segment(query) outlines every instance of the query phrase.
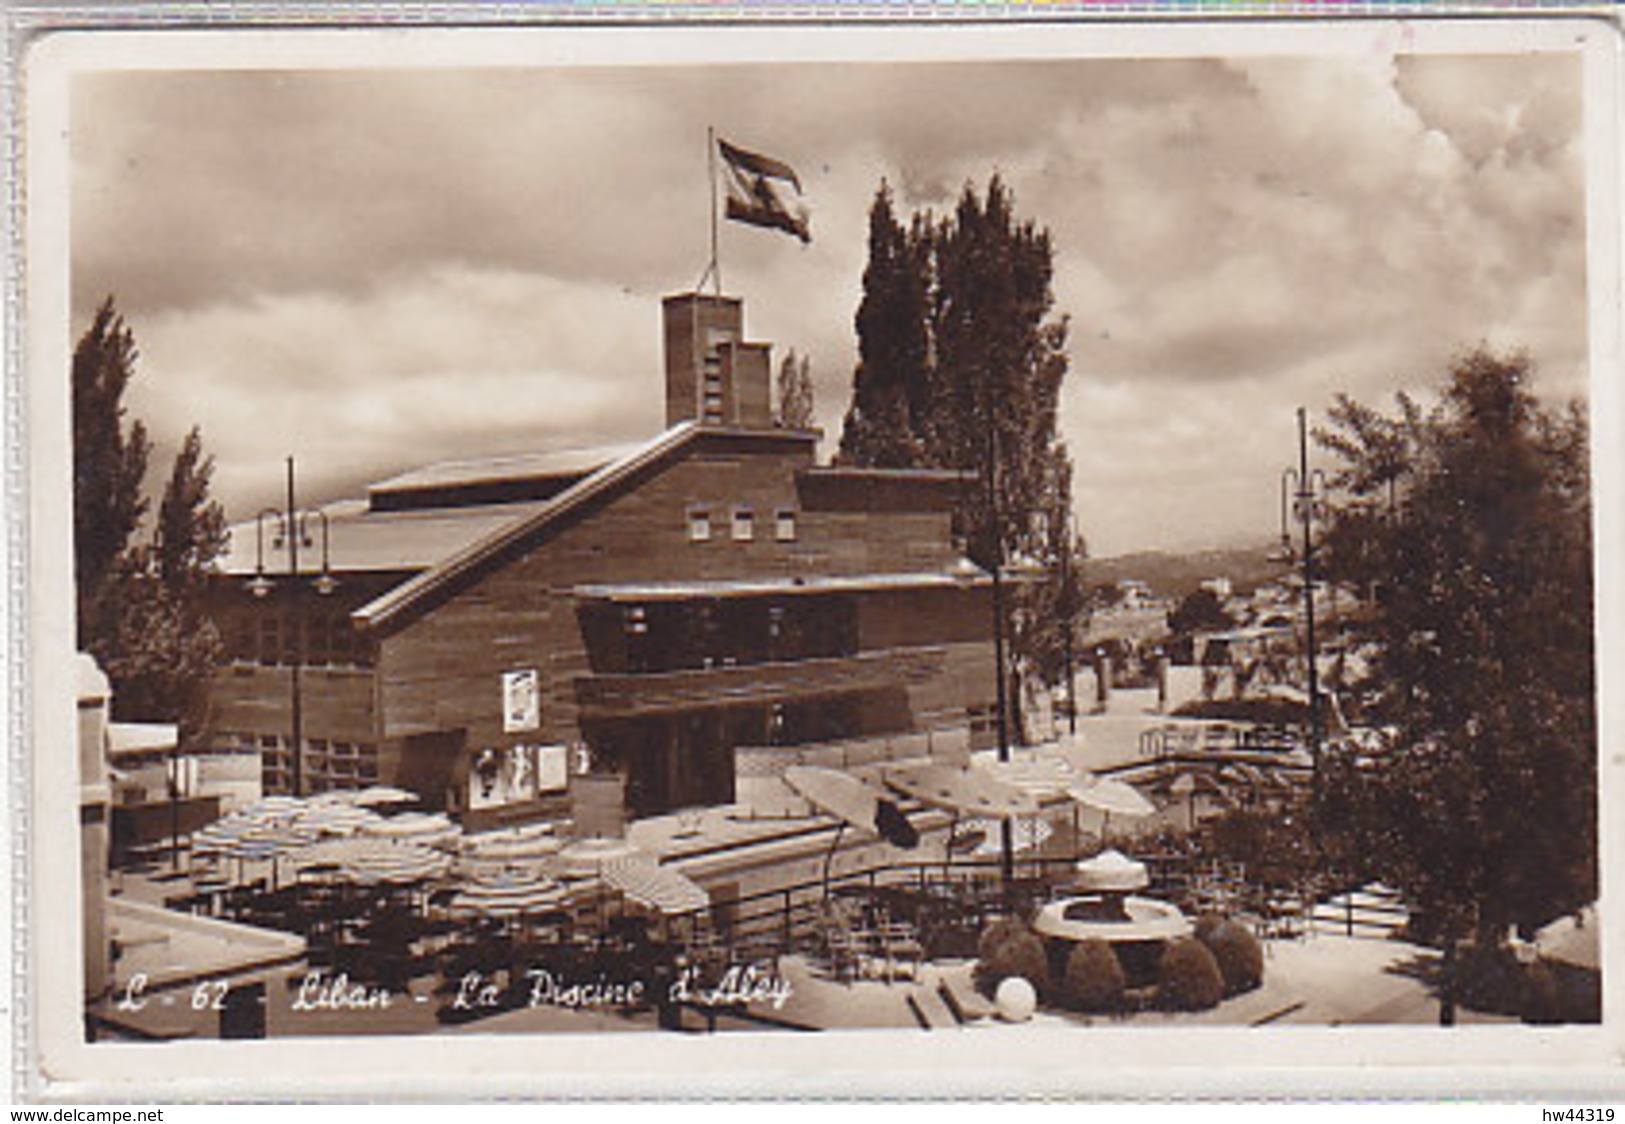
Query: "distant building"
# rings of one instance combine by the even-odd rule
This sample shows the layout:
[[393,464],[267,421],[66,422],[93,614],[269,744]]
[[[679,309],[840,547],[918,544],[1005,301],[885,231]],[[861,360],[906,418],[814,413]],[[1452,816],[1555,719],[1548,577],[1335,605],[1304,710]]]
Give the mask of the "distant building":
[[1233,591],[1231,578],[1222,576],[1203,580],[1200,584],[1200,588],[1211,593],[1222,602],[1231,598]]
[[1155,599],[1147,582],[1136,579],[1122,579],[1116,583],[1120,595],[1119,606],[1126,610],[1135,610],[1144,608]]
[[[258,750],[267,793],[396,783],[461,816],[485,823],[556,812],[571,776],[588,764],[624,775],[628,808],[635,816],[735,799],[735,749],[988,726],[994,695],[989,581],[956,550],[951,517],[965,477],[953,471],[844,469],[815,464],[816,432],[775,427],[771,414],[769,345],[745,342],[739,299],[688,293],[664,300],[666,430],[644,444],[433,465],[372,484],[365,498],[328,505],[303,528],[295,581],[278,517],[236,524],[212,602],[232,659],[211,683],[208,738],[215,748]],[[302,746],[293,745],[296,698]]]

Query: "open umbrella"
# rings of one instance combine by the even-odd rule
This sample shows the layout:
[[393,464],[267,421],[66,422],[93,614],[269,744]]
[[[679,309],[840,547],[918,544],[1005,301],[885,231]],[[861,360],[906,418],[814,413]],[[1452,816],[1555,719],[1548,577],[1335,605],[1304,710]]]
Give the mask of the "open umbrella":
[[325,835],[348,835],[365,830],[381,822],[382,818],[376,812],[349,803],[334,801],[314,801],[302,811],[294,822],[312,828]]
[[1002,820],[1010,817],[1037,815],[1040,810],[1037,800],[1032,794],[975,766],[961,767],[934,762],[904,764],[888,768],[885,773],[885,782],[895,789],[924,803],[950,811],[953,815],[945,849],[944,868],[951,861],[959,820],[962,815],[978,815]]
[[450,866],[450,856],[416,844],[390,844],[371,850],[359,852],[340,864],[342,872],[355,881],[365,884],[382,884],[403,885],[443,876]]
[[1144,863],[1131,859],[1114,849],[1109,849],[1076,864],[1076,885],[1080,890],[1108,893],[1125,893],[1148,886],[1150,881],[1149,872]]
[[823,872],[824,894],[828,896],[832,860],[846,827],[850,826],[879,836],[899,847],[912,848],[918,844],[918,832],[895,804],[885,794],[847,772],[819,766],[790,766],[783,774],[785,783],[816,808],[838,820],[838,827],[825,859]]
[[1600,938],[1596,907],[1592,904],[1573,914],[1560,918],[1537,931],[1535,935],[1535,945],[1540,954],[1550,960],[1593,971],[1600,971]]
[[350,793],[345,793],[345,798],[355,804],[365,807],[382,807],[406,805],[420,803],[421,797],[417,794],[398,787],[375,785]]
[[291,822],[265,820],[256,822],[237,822],[226,826],[214,825],[217,830],[204,840],[204,848],[223,857],[239,860],[239,881],[243,879],[242,865],[250,861],[272,863],[271,878],[273,888],[279,875],[277,860],[286,854],[304,848],[317,838],[317,831]]
[[669,916],[693,912],[710,906],[710,896],[704,889],[680,872],[670,867],[661,866],[641,857],[627,857],[606,862],[600,870],[604,882],[633,902]]
[[1008,761],[989,761],[979,766],[996,778],[1041,799],[1060,796],[1069,785],[1078,781],[1077,769],[1067,760],[1055,753],[1032,753],[1016,757]]
[[935,762],[902,764],[888,768],[884,775],[887,784],[905,794],[933,806],[968,815],[978,814],[998,818],[1039,814],[1040,808],[1032,794],[976,766],[962,767]]
[[639,850],[625,839],[596,838],[577,839],[560,849],[554,860],[555,869],[562,875],[568,877],[591,877],[599,875],[604,865],[609,862],[640,854]]
[[1101,811],[1103,815],[1101,834],[1104,841],[1111,814],[1132,818],[1138,818],[1155,813],[1156,807],[1136,789],[1124,782],[1106,777],[1092,776],[1081,782],[1067,787],[1066,792],[1075,802]]
[[546,876],[505,874],[470,880],[462,886],[446,907],[450,913],[512,919],[557,909],[566,902],[567,892],[559,882]]
[[461,835],[461,828],[452,822],[442,813],[428,813],[408,812],[391,817],[379,819],[364,829],[369,835],[400,841],[407,841],[428,845],[450,842]]

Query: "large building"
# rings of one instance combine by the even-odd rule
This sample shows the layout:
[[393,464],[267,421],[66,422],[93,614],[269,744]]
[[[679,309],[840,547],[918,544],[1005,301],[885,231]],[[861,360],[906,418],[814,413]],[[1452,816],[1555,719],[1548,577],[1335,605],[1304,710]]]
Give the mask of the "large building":
[[432,465],[372,485],[364,499],[332,503],[293,522],[274,512],[234,526],[213,602],[231,657],[211,682],[210,743],[221,751],[259,750],[268,793],[396,783],[471,821],[513,821],[556,810],[576,773],[619,775],[633,816],[733,801],[739,751],[919,733],[986,730],[995,695],[988,582],[956,549],[952,512],[969,479],[950,471],[857,469],[816,464],[818,433],[774,424],[769,345],[743,341],[743,308],[736,298],[688,293],[664,300],[667,430],[642,445]]

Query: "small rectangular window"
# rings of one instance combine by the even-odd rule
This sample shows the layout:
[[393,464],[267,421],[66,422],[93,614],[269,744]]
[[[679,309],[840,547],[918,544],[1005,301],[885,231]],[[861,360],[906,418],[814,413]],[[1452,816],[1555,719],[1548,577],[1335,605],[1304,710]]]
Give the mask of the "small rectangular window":
[[701,507],[691,507],[688,511],[688,536],[690,542],[705,542],[711,539],[711,528],[710,517],[708,509]]
[[630,637],[640,637],[648,634],[648,623],[646,610],[641,606],[634,605],[625,607],[624,614],[624,630],[626,635]]
[[779,542],[795,542],[797,537],[796,512],[792,509],[781,509],[776,512],[775,525],[775,539]]
[[736,507],[733,512],[732,535],[733,540],[737,542],[748,542],[754,540],[754,518],[753,511],[748,507]]

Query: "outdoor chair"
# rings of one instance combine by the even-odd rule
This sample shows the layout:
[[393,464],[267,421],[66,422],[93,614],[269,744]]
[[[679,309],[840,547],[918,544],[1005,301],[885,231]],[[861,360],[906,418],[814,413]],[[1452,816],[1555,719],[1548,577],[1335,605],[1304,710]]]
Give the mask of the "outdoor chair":
[[908,978],[918,980],[924,955],[924,948],[913,925],[905,922],[893,921],[880,934],[886,962],[888,981],[897,979],[906,963]]

